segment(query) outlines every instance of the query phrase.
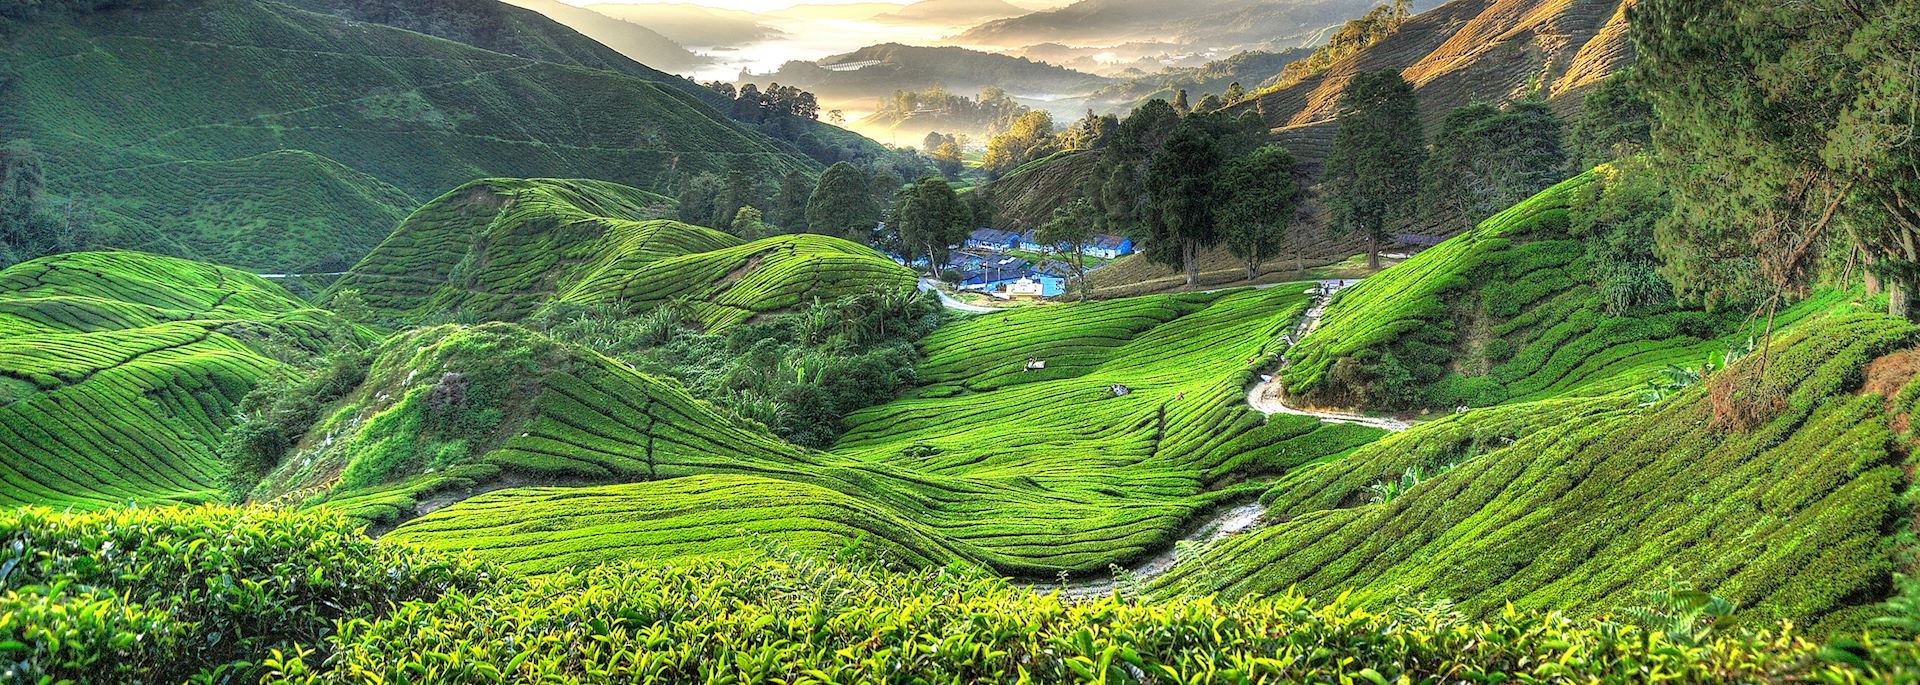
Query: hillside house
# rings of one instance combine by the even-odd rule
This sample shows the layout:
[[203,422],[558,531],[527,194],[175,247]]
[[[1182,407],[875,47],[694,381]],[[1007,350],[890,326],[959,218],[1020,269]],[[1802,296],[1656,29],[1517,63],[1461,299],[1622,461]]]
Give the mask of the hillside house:
[[1014,249],[1020,244],[1020,235],[1014,232],[988,228],[978,228],[971,232],[964,243],[964,247],[998,251]]
[[1132,253],[1134,249],[1133,241],[1128,238],[1104,234],[1095,236],[1084,252],[1088,255],[1108,259],[1112,259]]

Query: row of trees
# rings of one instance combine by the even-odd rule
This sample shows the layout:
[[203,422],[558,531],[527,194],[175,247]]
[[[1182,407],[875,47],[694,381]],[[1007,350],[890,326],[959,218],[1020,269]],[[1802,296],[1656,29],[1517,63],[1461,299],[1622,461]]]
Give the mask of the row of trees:
[[768,189],[752,169],[736,168],[723,175],[705,173],[687,180],[678,195],[677,217],[684,222],[724,229],[748,241],[779,233],[810,232],[836,236],[860,242],[869,241],[888,201],[902,182],[887,172],[869,173],[854,165],[842,161],[829,167],[816,181],[797,171],[787,173],[776,187]]
[[734,118],[750,122],[758,122],[769,116],[785,116],[809,119],[818,119],[820,112],[818,102],[814,95],[797,87],[770,83],[763,92],[757,85],[749,83],[736,88],[731,84],[720,81],[708,83],[708,88],[732,100]]

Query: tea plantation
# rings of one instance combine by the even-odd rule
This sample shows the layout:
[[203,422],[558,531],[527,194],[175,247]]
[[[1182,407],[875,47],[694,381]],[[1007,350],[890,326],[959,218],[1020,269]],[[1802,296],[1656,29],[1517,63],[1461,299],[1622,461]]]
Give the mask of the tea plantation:
[[[1477,406],[1558,396],[1607,394],[1642,383],[1665,366],[1698,367],[1765,326],[1751,325],[1735,335],[1747,311],[1710,313],[1667,305],[1641,308],[1616,315],[1607,313],[1593,282],[1585,241],[1568,236],[1570,202],[1590,182],[1591,174],[1572,178],[1485,221],[1481,225],[1340,292],[1325,313],[1317,331],[1286,353],[1292,364],[1281,376],[1289,392],[1315,403],[1392,408]],[[1822,310],[1845,298],[1833,294],[1776,316],[1775,326],[1789,325],[1796,317]]]
[[283,360],[313,355],[331,346],[355,340],[362,334],[330,313],[313,308],[257,276],[222,267],[136,253],[82,253],[37,259],[0,272],[0,386],[4,386],[0,423],[0,503],[88,507],[212,499],[221,471],[211,455],[241,398],[261,379],[286,367]]
[[1644,629],[1616,617],[1584,619],[1514,610],[1475,620],[1432,606],[1375,610],[1284,593],[1254,600],[1185,599],[1144,603],[1115,596],[1072,602],[959,569],[899,572],[856,560],[815,558],[763,540],[764,562],[706,562],[672,566],[616,564],[523,580],[488,564],[361,537],[338,515],[197,506],[62,515],[39,507],[0,511],[0,563],[11,571],[0,577],[0,645],[9,677],[30,682],[152,683],[226,679],[272,683],[679,682],[1413,682],[1440,681],[1631,682],[1882,682],[1920,665],[1914,642],[1870,636],[1837,650],[1783,625],[1750,635],[1689,636]]
[[871,249],[844,240],[813,234],[782,235],[748,243],[716,230],[655,218],[671,207],[671,200],[637,189],[599,181],[488,179],[467,184],[418,209],[335,286],[334,292],[353,290],[378,314],[398,323],[440,317],[518,321],[547,304],[616,305],[640,311],[673,301],[689,301],[703,325],[718,329],[763,313],[789,309],[817,298],[829,300],[856,292],[911,288],[914,275]]

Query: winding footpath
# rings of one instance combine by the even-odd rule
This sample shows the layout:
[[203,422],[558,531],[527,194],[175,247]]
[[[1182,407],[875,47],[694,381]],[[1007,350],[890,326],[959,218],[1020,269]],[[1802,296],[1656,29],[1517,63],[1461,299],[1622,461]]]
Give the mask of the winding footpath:
[[947,308],[962,312],[981,313],[1000,311],[995,308],[965,303],[951,296],[944,290],[938,287],[931,279],[921,278],[918,286],[920,290],[933,292],[937,295],[943,305]]
[[[1250,390],[1246,400],[1252,409],[1269,415],[1282,413],[1314,417],[1324,422],[1366,425],[1393,432],[1405,431],[1411,425],[1404,420],[1352,413],[1290,407],[1286,404],[1282,386],[1275,377],[1265,379]],[[1182,542],[1208,543],[1262,527],[1265,506],[1256,501],[1222,510],[1181,537]],[[1039,592],[1058,592],[1066,599],[1086,599],[1108,595],[1117,589],[1116,579],[1110,576],[1077,581],[1070,579],[1065,583],[1036,583],[1032,588]],[[1353,283],[1354,279],[1320,281],[1316,290],[1316,298],[1292,332],[1290,339],[1297,342],[1316,328],[1334,292]],[[1169,571],[1179,562],[1176,544],[1165,551],[1131,567],[1128,572],[1138,581],[1143,583]]]

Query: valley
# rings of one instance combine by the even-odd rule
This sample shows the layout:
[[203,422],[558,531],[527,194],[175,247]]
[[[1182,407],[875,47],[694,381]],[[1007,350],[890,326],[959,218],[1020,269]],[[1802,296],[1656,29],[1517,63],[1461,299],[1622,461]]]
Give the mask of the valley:
[[682,4],[531,0],[0,0],[0,681],[42,684],[319,683],[1903,683],[1920,674],[1914,412],[1920,401],[1916,99],[1920,94],[1920,13],[1909,2],[1555,1],[942,0],[802,5],[743,0]]

